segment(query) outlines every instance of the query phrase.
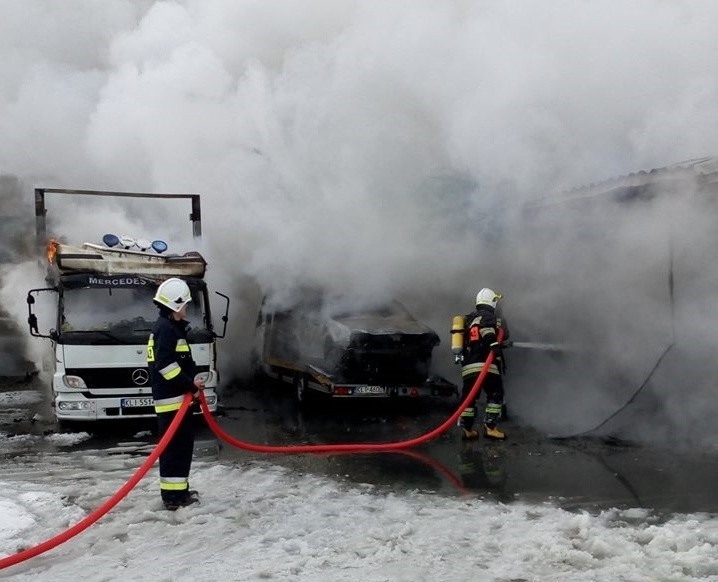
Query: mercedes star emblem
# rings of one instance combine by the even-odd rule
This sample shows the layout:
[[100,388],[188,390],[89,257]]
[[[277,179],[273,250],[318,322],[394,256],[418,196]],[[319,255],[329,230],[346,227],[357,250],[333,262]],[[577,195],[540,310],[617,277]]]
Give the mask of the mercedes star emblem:
[[132,373],[131,377],[133,382],[139,386],[145,385],[149,380],[149,375],[147,370],[143,369],[135,369]]

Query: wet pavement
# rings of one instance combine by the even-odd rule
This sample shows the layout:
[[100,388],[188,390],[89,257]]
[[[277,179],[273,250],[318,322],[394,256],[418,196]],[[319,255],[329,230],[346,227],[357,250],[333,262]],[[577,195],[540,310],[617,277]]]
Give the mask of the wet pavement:
[[[582,438],[555,440],[513,419],[502,425],[510,436],[506,442],[462,441],[453,429],[418,447],[393,452],[337,454],[260,454],[237,449],[218,441],[204,423],[199,423],[195,455],[228,463],[259,459],[283,465],[304,473],[319,474],[355,484],[368,483],[390,494],[411,490],[447,495],[465,495],[505,502],[521,500],[537,503],[544,501],[572,510],[597,510],[611,508],[646,508],[660,514],[703,512],[718,513],[718,454],[642,446],[613,439]],[[420,436],[442,424],[452,413],[459,400],[423,403],[414,401],[318,402],[302,407],[295,402],[288,387],[271,382],[252,386],[235,385],[224,391],[219,424],[234,438],[251,443],[274,445],[399,442]],[[55,441],[44,437],[69,431],[54,424],[45,394],[36,377],[7,379],[0,383],[0,445],[0,457],[20,457],[59,449]],[[108,454],[133,452],[145,456],[155,443],[153,420],[77,426],[73,430],[90,432],[91,436],[68,449],[106,449]]]
[[[305,471],[320,472],[356,483],[369,483],[394,491],[416,489],[444,494],[473,495],[507,502],[520,499],[534,501],[546,500],[566,508],[643,507],[662,512],[718,512],[718,455],[641,446],[616,439],[579,438],[556,440],[514,420],[502,424],[510,438],[504,442],[485,441],[463,442],[453,429],[426,444],[398,453],[287,456],[274,454],[275,461]],[[239,390],[223,399],[226,407],[222,427],[237,439],[266,444],[301,444],[375,442],[396,442],[420,436],[442,424],[454,410],[459,401],[424,404],[405,402],[389,407],[379,400],[358,406],[349,402],[321,404],[307,411],[299,410],[287,392],[276,386],[258,386],[252,389]],[[224,448],[221,455],[226,458],[241,458],[248,453]]]

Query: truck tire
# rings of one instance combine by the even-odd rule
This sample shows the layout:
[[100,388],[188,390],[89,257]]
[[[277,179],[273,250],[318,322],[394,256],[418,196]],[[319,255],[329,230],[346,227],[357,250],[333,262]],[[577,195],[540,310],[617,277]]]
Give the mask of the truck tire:
[[81,421],[61,420],[56,418],[55,423],[57,428],[57,432],[67,433],[92,432],[92,429],[87,425],[90,423],[84,423]]

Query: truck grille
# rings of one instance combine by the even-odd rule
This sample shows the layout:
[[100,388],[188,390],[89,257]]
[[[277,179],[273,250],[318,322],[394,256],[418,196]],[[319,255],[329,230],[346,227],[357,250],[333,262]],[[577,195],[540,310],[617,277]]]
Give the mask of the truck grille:
[[[83,379],[88,389],[111,388],[150,388],[151,384],[149,380],[145,383],[139,384],[133,381],[132,377],[134,372],[138,370],[148,371],[147,367],[118,367],[114,368],[67,368],[64,374],[69,375],[77,376]],[[196,372],[205,372],[209,370],[209,366],[197,366]]]

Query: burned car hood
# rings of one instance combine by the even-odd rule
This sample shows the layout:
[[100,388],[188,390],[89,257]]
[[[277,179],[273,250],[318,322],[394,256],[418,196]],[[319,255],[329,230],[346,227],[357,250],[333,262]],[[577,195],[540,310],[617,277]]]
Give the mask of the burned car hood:
[[259,326],[265,328],[263,335],[263,353],[266,358],[289,362],[294,370],[310,365],[325,372],[337,381],[394,385],[421,384],[428,377],[432,351],[441,342],[437,333],[414,316],[398,301],[369,305],[343,297],[336,299],[309,301],[292,308],[273,312],[271,316],[260,315]]
[[333,316],[331,320],[355,332],[359,332],[374,335],[384,335],[407,334],[414,335],[429,334],[438,337],[436,333],[430,328],[422,323],[409,317],[395,316],[386,317],[360,314],[362,315]]

